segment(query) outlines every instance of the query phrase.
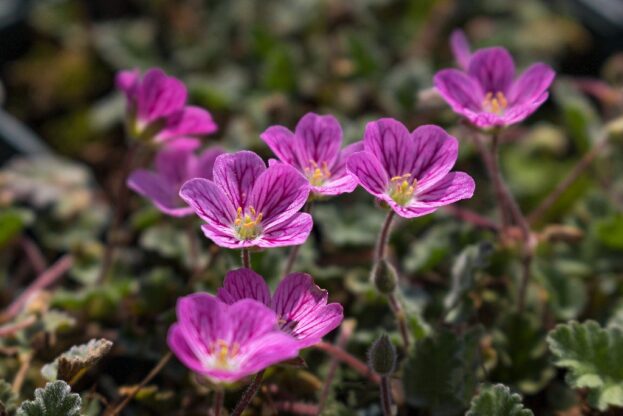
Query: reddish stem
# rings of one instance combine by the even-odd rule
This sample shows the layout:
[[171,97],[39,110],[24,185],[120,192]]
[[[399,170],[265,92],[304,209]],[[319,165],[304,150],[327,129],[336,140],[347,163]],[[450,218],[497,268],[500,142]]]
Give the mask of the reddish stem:
[[322,341],[312,346],[315,348],[325,352],[340,361],[346,364],[359,374],[367,378],[371,381],[378,384],[380,383],[380,376],[372,372],[372,370],[364,363],[343,349],[326,342]]

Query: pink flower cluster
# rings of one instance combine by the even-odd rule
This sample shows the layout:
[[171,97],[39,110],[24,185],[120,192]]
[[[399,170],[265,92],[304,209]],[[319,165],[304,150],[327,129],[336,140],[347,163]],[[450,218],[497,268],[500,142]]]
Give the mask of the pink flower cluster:
[[[193,136],[213,133],[217,128],[208,111],[187,105],[187,91],[182,82],[158,69],[151,69],[142,76],[137,70],[120,72],[116,82],[126,96],[128,107],[127,126],[132,137],[162,145],[155,158],[154,170],[138,169],[128,177],[128,186],[151,201],[162,213],[178,217],[195,213],[204,223],[201,227],[205,236],[219,246],[233,249],[268,248],[304,244],[314,224],[311,215],[300,211],[309,200],[352,192],[359,185],[403,218],[411,218],[430,214],[440,207],[474,196],[475,182],[467,173],[453,171],[458,155],[458,141],[441,128],[433,125],[421,126],[411,132],[397,120],[385,118],[367,123],[362,140],[342,148],[343,134],[338,120],[331,115],[305,114],[292,131],[282,126],[270,126],[259,136],[278,158],[266,164],[256,153],[248,151],[229,153],[214,146],[197,154],[199,143]],[[171,349],[188,368],[216,382],[233,382],[279,362],[296,357],[300,349],[311,346],[340,324],[343,318],[342,305],[328,302],[328,293],[315,285],[310,275],[295,273],[286,276],[272,295],[262,277],[248,268],[230,271],[217,295],[199,293],[180,298],[177,304],[177,322],[169,329],[168,342]],[[504,48],[487,48],[472,53],[464,35],[458,31],[452,38],[452,47],[461,69],[446,69],[435,74],[434,85],[453,110],[481,129],[498,128],[519,122],[535,111],[548,97],[548,89],[554,78],[554,70],[543,64],[534,64],[516,79],[513,59]]]

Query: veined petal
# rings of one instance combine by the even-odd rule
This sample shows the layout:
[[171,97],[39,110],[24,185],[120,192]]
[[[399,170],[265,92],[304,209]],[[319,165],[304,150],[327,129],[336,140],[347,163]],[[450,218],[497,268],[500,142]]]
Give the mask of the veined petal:
[[515,75],[515,67],[513,59],[509,52],[505,49],[500,47],[493,47],[481,49],[474,53],[471,58],[469,64],[468,72],[470,76],[478,80],[484,93],[490,92],[494,94],[498,92],[508,94],[510,88]]
[[203,151],[197,159],[196,169],[194,173],[195,177],[201,177],[212,180],[213,178],[213,170],[215,162],[217,157],[225,153],[224,149],[218,146],[214,146],[208,148]]
[[363,141],[358,141],[348,145],[341,150],[336,161],[334,165],[330,167],[332,174],[338,175],[345,171],[346,171],[346,164],[348,160],[353,154],[364,150]]
[[298,355],[301,345],[292,337],[278,331],[274,331],[257,338],[248,343],[247,347],[244,353],[244,361],[240,364],[246,376],[250,375],[277,363],[294,358]]
[[227,227],[215,225],[208,223],[201,225],[201,228],[205,236],[219,246],[231,249],[237,249],[248,248],[256,246],[257,239],[253,240],[241,240],[236,237],[233,227]]
[[179,194],[182,199],[188,203],[203,220],[215,227],[230,227],[234,222],[236,213],[236,209],[222,191],[221,188],[211,181],[203,178],[194,178],[183,184]]
[[413,142],[408,131],[404,125],[396,120],[389,118],[384,118],[367,124],[364,134],[364,147],[365,151],[373,154],[383,167],[389,177],[400,176],[410,172],[416,155]]
[[332,196],[353,192],[356,188],[359,181],[346,171],[342,171],[341,173],[333,176],[321,186],[312,186],[311,191],[317,195]]
[[189,215],[193,213],[193,209],[185,205],[178,195],[178,189],[172,184],[155,172],[140,169],[132,172],[128,179],[127,183],[129,187],[146,198],[150,199],[159,210],[168,215],[179,217]]
[[307,200],[310,191],[308,181],[294,168],[285,164],[275,164],[267,169],[258,177],[250,194],[248,204],[253,207],[259,213],[263,214],[262,226],[266,228],[270,228],[272,224],[276,224],[288,218],[301,209]]
[[247,205],[247,199],[249,198],[257,178],[267,169],[263,161],[256,153],[249,151],[240,151],[233,153],[220,155],[216,159],[213,170],[213,176],[215,183],[221,187],[233,206],[236,208],[240,207],[244,209]]
[[295,133],[296,140],[301,140],[300,154],[302,166],[308,166],[312,162],[319,164],[325,162],[329,166],[333,165],[338,155],[342,140],[342,130],[340,124],[334,116],[330,115],[319,115],[311,112],[303,116],[296,126]]
[[278,224],[273,225],[269,228],[265,229],[263,235],[258,240],[256,245],[263,248],[279,247],[303,244],[306,241],[313,226],[313,221],[311,215],[304,213],[296,213],[290,218]]
[[172,114],[167,118],[165,128],[157,135],[156,140],[161,141],[169,140],[176,137],[187,135],[207,135],[217,131],[218,127],[209,112],[201,108],[193,106],[187,106],[179,111]]
[[427,189],[433,185],[446,175],[453,167],[458,156],[458,141],[447,133],[440,127],[433,125],[425,125],[419,127],[413,131],[412,135],[416,150],[415,151],[416,156],[412,170],[412,178],[417,179],[417,187],[421,189]]
[[293,273],[285,277],[276,290],[273,299],[273,308],[279,317],[280,328],[291,334],[307,346],[319,341],[322,337],[340,324],[343,318],[342,307],[338,304],[327,305],[328,292],[315,285],[311,276],[303,273]]
[[188,347],[200,361],[204,361],[209,355],[209,351],[208,346],[212,343],[227,336],[228,335],[227,318],[225,307],[227,306],[215,297],[207,293],[195,293],[178,299],[176,307],[177,322],[180,329],[179,330],[186,341]]
[[363,187],[370,193],[376,196],[384,194],[389,182],[389,178],[384,168],[372,153],[364,151],[354,153],[347,162],[347,169],[359,183]]
[[244,268],[240,268],[227,273],[222,288],[218,289],[217,297],[228,305],[247,298],[256,300],[268,306],[271,306],[271,298],[268,286],[262,276],[252,270]]
[[145,74],[137,92],[137,102],[138,116],[143,120],[149,122],[171,115],[179,111],[184,107],[187,97],[187,93],[186,88],[181,81],[173,77],[167,76],[161,69],[151,69]]
[[457,29],[452,32],[450,39],[450,44],[454,57],[458,64],[463,70],[467,70],[469,66],[469,62],[472,56],[469,43],[465,34],[461,29]]
[[527,68],[513,84],[510,90],[508,99],[511,106],[529,104],[539,99],[552,83],[555,77],[555,73],[551,67],[542,63],[536,63]]
[[459,70],[453,69],[446,69],[437,72],[434,78],[434,84],[442,97],[452,108],[456,112],[462,114],[465,109],[476,111],[482,110],[482,103],[484,99],[484,94],[481,87],[475,80]]
[[260,135],[260,137],[269,147],[278,158],[282,162],[300,169],[304,168],[299,164],[298,147],[299,145],[293,133],[288,129],[282,126],[271,126]]
[[503,117],[504,125],[509,125],[521,122],[522,121],[536,111],[547,99],[549,95],[546,91],[540,96],[536,98],[531,101],[521,104],[515,105],[507,110]]
[[422,208],[443,206],[464,199],[468,199],[472,197],[475,189],[475,182],[471,176],[463,172],[451,172],[429,189],[417,192],[413,202],[408,206]]
[[178,142],[164,147],[156,154],[155,161],[156,171],[165,179],[170,183],[174,184],[178,187],[177,191],[186,180],[191,179],[190,175],[194,170],[194,144],[191,142]]
[[189,345],[179,324],[173,324],[168,331],[167,340],[168,346],[178,359],[186,366],[193,371],[199,374],[205,375],[205,369],[202,364],[201,360]]
[[230,328],[229,338],[225,338],[230,344],[237,343],[242,347],[252,339],[267,333],[273,332],[277,323],[278,318],[274,311],[267,306],[253,299],[243,299],[230,305],[226,305],[228,316],[225,324]]

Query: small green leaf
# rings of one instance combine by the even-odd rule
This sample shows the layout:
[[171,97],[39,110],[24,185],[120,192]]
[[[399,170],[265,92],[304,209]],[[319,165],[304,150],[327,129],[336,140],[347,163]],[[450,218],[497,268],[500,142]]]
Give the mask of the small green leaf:
[[595,321],[588,321],[584,323],[573,322],[559,325],[549,333],[547,340],[550,348],[555,357],[555,364],[568,370],[566,381],[572,388],[589,388],[588,400],[590,405],[604,411],[610,406],[623,406],[623,331],[620,327],[601,328]]
[[81,407],[81,399],[79,395],[75,393],[71,393],[71,389],[69,385],[63,381],[55,381],[46,385],[45,388],[39,388],[35,390],[35,400],[23,402],[17,411],[16,416],[79,416]]
[[470,409],[465,416],[533,416],[533,412],[529,409],[525,409],[522,403],[521,395],[512,393],[509,387],[500,384],[494,385],[483,385],[478,395],[472,400]]
[[73,383],[87,370],[94,365],[105,355],[109,352],[113,344],[111,341],[104,339],[91,339],[88,343],[72,347],[66,352],[62,354],[51,363],[44,366],[41,370],[42,375],[51,382],[58,379]]

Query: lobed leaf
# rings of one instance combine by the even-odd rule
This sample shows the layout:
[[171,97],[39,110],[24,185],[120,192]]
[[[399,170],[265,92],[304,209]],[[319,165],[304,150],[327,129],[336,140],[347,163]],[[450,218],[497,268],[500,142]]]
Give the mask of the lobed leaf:
[[473,398],[470,409],[465,416],[534,416],[533,412],[523,407],[521,395],[511,392],[510,388],[500,383],[495,385],[483,385],[478,395]]
[[35,399],[31,401],[26,401],[21,404],[16,413],[17,416],[80,416],[81,403],[81,399],[79,395],[75,393],[71,393],[71,389],[69,385],[63,381],[56,381],[47,384],[44,388],[39,388],[35,390]]

